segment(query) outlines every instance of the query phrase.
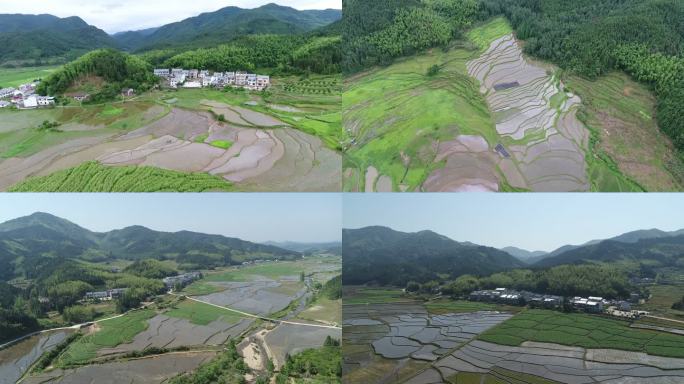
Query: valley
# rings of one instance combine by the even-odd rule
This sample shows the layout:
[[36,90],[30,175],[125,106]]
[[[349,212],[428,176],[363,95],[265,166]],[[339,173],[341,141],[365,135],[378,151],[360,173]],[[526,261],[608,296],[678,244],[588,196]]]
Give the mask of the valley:
[[[13,268],[6,271],[0,286],[3,309],[0,313],[0,325],[3,343],[0,347],[0,372],[4,373],[1,383],[80,383],[85,381],[159,383],[193,383],[209,374],[249,383],[267,380],[339,382],[338,365],[341,331],[341,261],[340,256],[322,249],[304,256],[295,251],[212,235],[155,232],[143,227],[131,227],[106,234],[91,232],[65,220],[41,212],[0,224],[0,237],[4,253],[8,244],[22,244],[22,250],[11,250]],[[307,368],[302,371],[292,365],[304,363]],[[42,250],[40,243],[54,244]],[[54,247],[55,242],[62,242],[64,248]],[[99,253],[106,258],[92,257]],[[56,254],[46,254],[47,248]],[[165,260],[152,259],[154,255]]]

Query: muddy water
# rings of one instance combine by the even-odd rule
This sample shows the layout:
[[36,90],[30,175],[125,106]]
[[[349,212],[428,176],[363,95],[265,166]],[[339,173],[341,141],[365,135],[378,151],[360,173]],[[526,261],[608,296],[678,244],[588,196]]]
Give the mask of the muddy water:
[[54,348],[58,344],[66,338],[71,331],[60,331],[36,335],[28,338],[12,346],[0,351],[0,383],[13,383],[17,381],[32,364],[36,362],[43,353]]

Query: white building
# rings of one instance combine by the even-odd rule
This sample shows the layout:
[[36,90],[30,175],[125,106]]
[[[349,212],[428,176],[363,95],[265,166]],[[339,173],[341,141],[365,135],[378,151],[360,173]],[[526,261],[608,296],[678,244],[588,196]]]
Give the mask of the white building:
[[169,77],[170,73],[170,70],[168,69],[154,69],[154,75],[158,76],[159,77]]
[[16,89],[11,87],[8,88],[0,89],[0,98],[5,98],[13,96]]
[[199,75],[199,71],[196,69],[190,69],[192,70],[188,70],[188,72],[187,77],[193,79],[197,78]]
[[0,108],[3,108],[8,107],[12,104],[9,102],[0,100]]
[[202,88],[202,82],[200,81],[188,81],[183,84],[183,88]]
[[258,75],[257,78],[257,88],[260,90],[267,88],[270,84],[270,76],[264,75]]
[[37,102],[39,106],[47,106],[54,105],[55,103],[54,97],[46,96],[38,96],[37,98]]
[[234,84],[238,86],[245,86],[247,83],[247,78],[248,74],[244,72],[236,72],[235,75],[235,80]]
[[37,108],[38,106],[38,98],[35,94],[23,99],[23,107],[28,109],[31,108]]

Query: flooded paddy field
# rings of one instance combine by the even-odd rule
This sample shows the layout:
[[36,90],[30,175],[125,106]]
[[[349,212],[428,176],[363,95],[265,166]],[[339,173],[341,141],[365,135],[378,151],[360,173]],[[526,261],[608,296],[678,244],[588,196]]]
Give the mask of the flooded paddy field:
[[184,352],[170,353],[158,356],[99,364],[90,365],[74,369],[56,370],[27,378],[22,382],[28,384],[39,384],[48,383],[71,384],[102,383],[106,384],[131,383],[150,384],[163,383],[180,373],[192,371],[202,364],[208,362],[216,356],[215,352],[207,351],[191,352]]
[[325,341],[328,336],[338,340],[342,339],[342,330],[338,328],[333,328],[313,327],[296,324],[281,323],[263,337],[264,343],[276,367],[281,367],[284,363],[287,354],[293,356],[305,350],[315,348],[319,348],[323,346]]
[[196,297],[197,299],[221,306],[228,306],[251,314],[260,315],[266,315],[280,311],[288,307],[291,301],[295,300],[303,296],[306,292],[306,288],[302,287],[293,294],[288,294],[279,292],[279,288],[284,287],[282,283],[272,280],[262,280],[264,281],[240,282],[215,282],[209,283],[215,286],[224,289],[223,291]]
[[51,350],[64,340],[73,331],[66,330],[40,334],[30,337],[0,351],[0,382],[7,383],[15,383],[40,357],[44,353]]
[[343,335],[344,381],[350,383],[381,383],[400,382],[427,368],[432,363],[474,338],[480,333],[510,318],[510,314],[493,311],[482,311],[466,313],[456,313],[432,314],[420,303],[401,303],[365,305],[361,304],[345,305],[343,309]]
[[520,379],[524,382],[582,384],[599,382],[612,384],[627,383],[671,384],[684,381],[684,359],[679,359],[653,356],[642,353],[603,349],[596,350],[545,343],[527,342],[518,347],[506,346],[475,340],[436,362],[430,368],[404,382],[417,384],[434,383],[451,383],[466,380],[477,382],[492,380],[496,382],[515,382]]
[[[220,177],[238,190],[291,191],[340,191],[341,157],[336,147],[331,147],[326,138],[307,131],[301,124],[307,124],[319,114],[336,112],[328,109],[312,113],[296,109],[270,109],[255,101],[251,104],[243,104],[252,96],[242,95],[227,96],[219,91],[180,90],[170,100],[164,92],[144,96],[139,100],[115,104],[123,112],[115,114],[107,113],[114,105],[75,107],[62,107],[46,110],[12,112],[0,111],[0,190],[5,190],[29,178],[50,176],[59,171],[72,169],[86,162],[94,161],[106,166],[145,166],[180,172],[209,174]],[[36,127],[44,120],[61,123],[56,130],[41,130]]]

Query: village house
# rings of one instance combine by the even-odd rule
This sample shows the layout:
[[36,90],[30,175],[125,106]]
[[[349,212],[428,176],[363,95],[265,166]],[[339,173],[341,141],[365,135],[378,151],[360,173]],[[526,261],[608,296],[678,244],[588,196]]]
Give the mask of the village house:
[[174,276],[167,277],[162,280],[168,289],[173,288],[178,285],[184,286],[192,282],[201,278],[202,276],[201,272],[193,271],[195,272],[190,272]]
[[168,69],[154,69],[154,75],[160,77],[169,77],[170,75],[170,70]]
[[55,104],[55,100],[54,97],[48,96],[37,96],[37,100],[38,106],[48,106],[53,105]]
[[131,97],[135,95],[135,90],[131,88],[127,89],[122,90],[122,95],[126,97]]
[[23,108],[28,109],[37,108],[38,106],[38,100],[36,95],[30,95],[30,96],[23,99]]
[[0,100],[0,108],[3,108],[8,107],[12,105],[10,102]]
[[85,300],[111,300],[119,297],[123,295],[127,288],[118,288],[102,291],[86,292],[85,296]]
[[76,93],[69,93],[64,96],[71,97],[76,101],[81,102],[87,100],[90,96],[88,93],[80,92]]
[[11,87],[7,88],[0,89],[0,98],[8,98],[13,96],[16,89]]

